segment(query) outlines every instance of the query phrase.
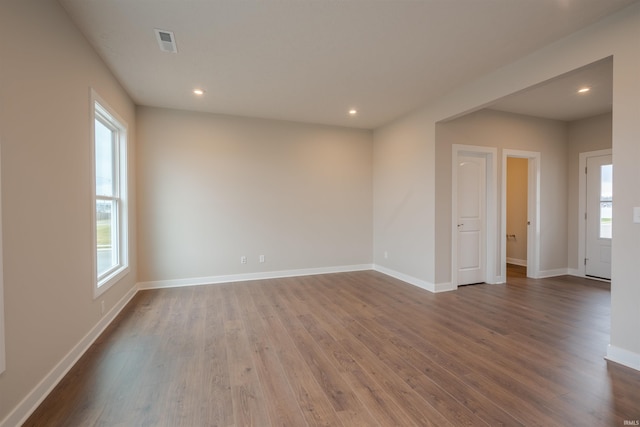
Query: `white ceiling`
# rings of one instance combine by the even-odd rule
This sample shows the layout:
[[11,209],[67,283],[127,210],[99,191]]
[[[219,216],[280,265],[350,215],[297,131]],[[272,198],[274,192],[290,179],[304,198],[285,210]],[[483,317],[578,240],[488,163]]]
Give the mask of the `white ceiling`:
[[[568,121],[576,120],[612,111],[613,83],[613,61],[611,57],[586,66],[506,97],[492,104],[489,108],[496,110],[510,112],[544,118]],[[582,88],[589,88],[589,92],[583,93],[577,92]]]
[[[59,0],[137,104],[197,111],[373,129],[380,126],[442,95],[460,85],[511,62],[539,48],[580,29],[638,0],[338,0]],[[160,52],[154,33],[155,28],[175,32],[178,54]],[[204,97],[195,97],[191,92],[194,87],[206,89]],[[350,117],[346,112],[351,108],[359,109],[358,116]],[[504,100],[503,108],[512,108]]]

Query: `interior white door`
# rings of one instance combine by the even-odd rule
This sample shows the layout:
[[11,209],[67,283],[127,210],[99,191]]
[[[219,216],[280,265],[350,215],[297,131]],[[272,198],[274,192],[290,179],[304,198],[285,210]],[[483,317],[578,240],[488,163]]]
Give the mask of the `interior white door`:
[[588,157],[586,161],[587,166],[586,173],[586,225],[585,274],[589,276],[611,279],[612,207],[612,155],[607,155]]
[[482,155],[475,156],[470,155],[459,155],[457,165],[457,276],[459,285],[481,283],[486,280],[486,270],[485,265],[486,249],[486,158]]

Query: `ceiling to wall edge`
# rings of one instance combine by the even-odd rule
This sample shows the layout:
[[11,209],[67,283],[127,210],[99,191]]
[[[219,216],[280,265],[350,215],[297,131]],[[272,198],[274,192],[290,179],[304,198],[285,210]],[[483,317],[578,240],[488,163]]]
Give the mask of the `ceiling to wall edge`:
[[[437,123],[446,123],[476,112],[482,110],[487,109],[509,113],[554,120],[566,121],[568,122],[593,117],[597,115],[612,111],[612,107],[610,104],[608,110],[603,105],[600,112],[593,114],[587,115],[571,120],[564,120],[559,118],[547,117],[542,117],[538,115],[525,114],[506,109],[492,108],[505,101],[511,100],[518,97],[521,104],[525,104],[530,97],[537,91],[545,88],[554,83],[564,80],[567,86],[569,85],[572,77],[579,73],[594,67],[613,67],[613,54],[605,57],[577,67],[555,76],[538,82],[521,89],[502,96],[457,113],[437,121]],[[612,79],[610,78],[600,79],[596,84],[600,86],[609,85],[608,89],[611,93]],[[550,99],[548,102],[553,105],[555,101]],[[579,86],[575,82],[572,86]],[[567,87],[567,93],[571,92]]]

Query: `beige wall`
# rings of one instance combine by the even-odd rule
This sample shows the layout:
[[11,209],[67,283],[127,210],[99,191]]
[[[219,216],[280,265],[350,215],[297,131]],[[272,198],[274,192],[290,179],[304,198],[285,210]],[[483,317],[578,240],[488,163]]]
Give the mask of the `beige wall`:
[[568,265],[569,269],[578,269],[579,263],[578,237],[579,219],[580,214],[578,205],[579,195],[579,176],[583,172],[579,170],[579,153],[608,149],[612,148],[612,114],[608,113],[593,117],[568,123],[568,183],[569,187],[568,198]]
[[528,159],[508,157],[506,175],[507,179],[506,186],[506,232],[507,236],[506,245],[506,252],[507,262],[513,262],[520,265],[526,265],[527,255],[527,228],[528,214],[527,210],[528,202]]
[[[437,271],[447,271],[447,248],[438,246],[451,227],[436,221],[437,196],[451,188],[436,186],[436,123],[483,107],[497,99],[608,56],[614,56],[614,87],[612,127],[616,195],[613,257],[611,355],[628,362],[640,358],[639,316],[640,226],[631,222],[631,207],[640,205],[640,189],[629,182],[640,182],[640,121],[640,55],[640,4],[634,6],[464,86],[433,103],[374,132],[373,153],[367,150],[371,135],[359,131],[273,123],[140,109],[140,136],[146,140],[136,153],[151,156],[137,162],[144,171],[129,170],[131,179],[139,175],[142,210],[138,216],[144,225],[139,241],[145,257],[139,280],[159,280],[190,275],[230,274],[272,269],[294,269],[369,262],[373,222],[374,263],[434,284]],[[104,299],[107,311],[134,286],[136,275],[135,183],[130,188],[132,274],[96,301],[92,300],[89,127],[89,86],[93,87],[130,125],[130,165],[135,164],[135,112],[131,101],[54,0],[4,0],[0,5],[0,144],[2,148],[2,203],[7,369],[0,377],[0,419],[4,418],[100,319],[100,300]],[[176,242],[196,260],[187,260],[189,272],[174,263],[181,254],[163,248]],[[208,228],[211,217],[221,218],[231,231]],[[221,169],[218,157],[222,152],[234,169]],[[268,261],[263,267],[255,265],[255,256],[264,252]],[[287,233],[281,249],[273,249],[280,232]],[[254,261],[242,268],[237,259],[240,253]],[[203,229],[219,242],[206,241],[200,235]],[[186,182],[192,190],[179,192],[175,185]],[[268,158],[283,169],[269,168],[262,159]],[[368,154],[374,166],[372,172],[361,157]],[[278,146],[274,152],[260,145],[261,141]],[[366,174],[373,175],[373,200]],[[159,226],[158,217],[176,226]],[[215,270],[204,268],[207,260],[215,264]],[[196,228],[184,223],[187,219],[196,221]],[[183,142],[190,150],[176,150]]]
[[421,115],[413,115],[402,119],[393,124],[374,131],[374,174],[373,178],[374,196],[374,260],[376,265],[433,284],[435,230],[433,226],[434,210],[433,198],[434,186],[433,168],[434,164],[433,146],[426,143],[425,136],[433,133],[434,125],[422,119]]
[[[138,111],[138,145],[139,281],[146,282],[288,270],[371,264],[372,230],[372,135],[368,131],[260,120],[141,107]],[[265,263],[258,263],[259,255],[265,255]],[[247,257],[247,264],[239,263],[242,255]]]
[[[451,121],[439,123],[436,130],[436,186],[437,190],[436,221],[441,232],[436,235],[436,245],[439,249],[437,257],[436,276],[437,283],[447,282],[451,281],[451,178],[452,144],[460,144],[538,152],[541,152],[540,207],[540,253],[539,268],[541,272],[566,268],[567,263],[566,210],[567,185],[566,178],[567,153],[566,146],[566,123],[559,121],[542,119],[490,110],[482,110]],[[497,162],[498,189],[502,189],[502,177],[501,151],[499,151]],[[502,197],[498,195],[496,211],[501,212],[500,203]],[[495,231],[501,233],[500,219]],[[496,256],[498,261],[500,248],[498,246]],[[495,271],[500,271],[498,264]]]
[[[2,152],[2,205],[7,369],[0,377],[0,421],[4,418],[101,319],[100,301],[104,300],[107,311],[136,284],[135,203],[131,203],[131,273],[97,300],[93,301],[92,274],[91,198],[90,111],[90,87],[94,88],[129,124],[130,164],[135,163],[135,112],[132,102],[83,37],[71,23],[57,2],[41,0],[3,0],[0,4],[0,141]],[[131,201],[135,201],[135,185],[130,188]],[[130,178],[135,178],[134,170],[130,169]]]
[[[554,77],[613,55],[614,67],[613,122],[614,193],[617,197],[613,216],[623,219],[614,223],[612,303],[611,345],[608,356],[640,368],[640,336],[636,328],[640,321],[640,287],[637,280],[640,275],[640,245],[640,226],[631,222],[632,206],[640,206],[640,187],[627,185],[632,182],[640,182],[640,169],[636,166],[640,155],[640,122],[637,115],[640,110],[640,58],[638,54],[640,35],[640,4],[636,3],[618,13],[459,88],[440,99],[374,132],[374,263],[427,282],[446,279],[450,263],[450,249],[439,244],[450,237],[450,218],[434,214],[434,209],[442,204],[440,197],[451,189],[441,185],[435,169],[441,160],[434,155],[437,148],[435,126],[438,122],[486,107],[496,100]],[[385,259],[381,251],[393,246],[393,258]],[[559,264],[547,254],[543,254],[549,268]],[[543,154],[542,164],[554,160]],[[566,252],[559,255],[567,266]],[[399,164],[401,159],[407,159],[406,165]],[[567,200],[562,201],[566,213]],[[547,243],[554,237],[546,236]]]

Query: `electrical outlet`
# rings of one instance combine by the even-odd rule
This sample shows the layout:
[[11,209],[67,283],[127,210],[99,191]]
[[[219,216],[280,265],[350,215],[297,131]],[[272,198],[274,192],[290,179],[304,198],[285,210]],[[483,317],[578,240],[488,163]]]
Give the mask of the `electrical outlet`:
[[241,256],[240,260],[241,264],[246,264],[247,262],[247,257],[245,256]]
[[265,261],[265,255],[260,255],[259,257],[259,261],[260,263],[264,263]]
[[103,299],[100,304],[101,308],[101,314],[104,314],[105,312],[105,303]]
[[387,259],[388,259],[388,252],[386,251],[384,251],[384,258]]

